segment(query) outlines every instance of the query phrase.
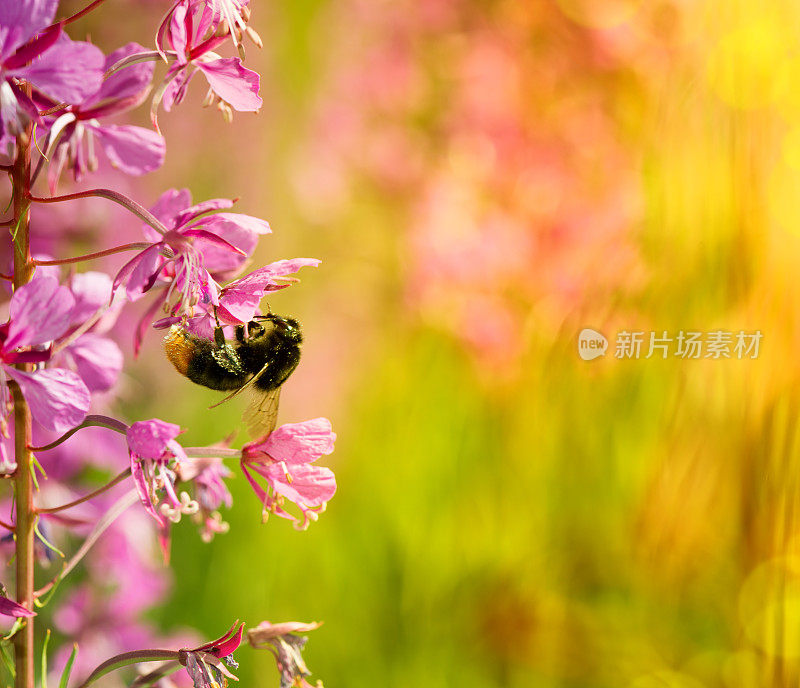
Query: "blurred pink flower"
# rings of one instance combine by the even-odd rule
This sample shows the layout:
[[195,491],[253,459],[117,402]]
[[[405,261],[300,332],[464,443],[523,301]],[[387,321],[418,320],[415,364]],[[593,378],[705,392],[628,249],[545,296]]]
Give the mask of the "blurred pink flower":
[[[101,124],[97,119],[128,111],[140,105],[148,94],[154,70],[153,63],[139,63],[126,66],[105,79],[96,92],[89,94],[58,117],[52,125],[51,139],[58,135],[58,141],[49,169],[50,188],[54,189],[65,164],[71,165],[74,179],[78,182],[87,171],[94,171],[99,163],[94,155],[95,137],[114,167],[132,175],[140,175],[158,168],[163,163],[166,147],[163,137],[155,131],[132,125],[115,125]],[[108,55],[105,60],[104,71],[108,70],[121,60],[134,54],[144,52],[145,48],[135,43],[130,43]]]
[[223,58],[212,51],[225,39],[214,33],[222,18],[223,13],[234,14],[234,4],[228,0],[218,0],[214,6],[195,0],[179,0],[170,11],[158,31],[157,42],[159,49],[163,52],[168,42],[178,59],[169,69],[153,100],[153,121],[157,124],[156,111],[162,101],[166,112],[183,100],[190,80],[197,71],[202,72],[209,84],[209,97],[216,101],[226,118],[230,118],[230,109],[253,112],[260,109],[263,100],[258,96],[260,79],[257,73],[245,68],[239,58]]
[[7,146],[12,143],[12,138],[23,129],[23,121],[40,121],[37,104],[18,86],[17,79],[24,79],[41,93],[57,101],[77,102],[100,87],[102,76],[103,56],[100,50],[88,43],[72,41],[62,33],[60,25],[48,29],[54,17],[59,0],[17,0],[0,4],[0,121],[0,138]]
[[[87,387],[76,373],[59,368],[40,369],[29,372],[14,369],[13,364],[20,362],[42,363],[50,358],[50,352],[40,348],[62,335],[69,326],[75,301],[69,290],[50,277],[43,277],[16,289],[11,299],[9,321],[0,328],[0,363],[4,376],[1,384],[4,403],[8,401],[8,390],[4,380],[6,376],[16,381],[29,404],[33,418],[45,428],[60,432],[68,430],[82,422],[90,406],[91,398]],[[34,350],[18,351],[33,346]]]

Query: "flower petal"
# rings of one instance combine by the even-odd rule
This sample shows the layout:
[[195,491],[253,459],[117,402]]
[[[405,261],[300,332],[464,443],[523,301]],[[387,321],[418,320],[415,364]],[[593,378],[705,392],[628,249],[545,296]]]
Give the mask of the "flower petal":
[[276,461],[282,461],[289,465],[296,465],[314,462],[322,456],[333,452],[336,435],[332,430],[330,421],[326,418],[321,417],[297,423],[284,424],[272,432],[264,441],[247,445],[243,448],[243,452],[249,455],[250,451],[266,453]]
[[17,382],[30,408],[34,420],[47,429],[62,433],[73,428],[83,421],[91,403],[91,396],[86,386],[76,373],[58,368],[39,370],[28,373],[4,366],[5,373]]
[[101,308],[109,304],[112,293],[112,280],[106,273],[95,271],[89,271],[81,273],[75,273],[70,280],[69,287],[75,299],[75,304],[72,310],[71,315],[73,322],[84,322]]
[[100,392],[109,390],[115,385],[124,363],[123,355],[118,345],[111,339],[91,333],[86,333],[64,350],[73,360],[78,373],[91,392]]
[[330,500],[336,492],[336,483],[334,473],[328,468],[304,464],[291,467],[288,479],[280,464],[271,464],[263,473],[274,490],[299,506],[312,507],[320,506]]
[[264,103],[258,94],[260,78],[258,74],[243,67],[240,58],[221,58],[204,62],[196,62],[197,67],[204,73],[212,90],[224,101],[231,105],[236,111],[258,111]]
[[132,125],[106,125],[89,127],[99,139],[102,146],[113,167],[120,169],[124,173],[132,175],[141,175],[159,168],[163,163],[166,151],[166,145],[162,136],[156,132],[145,128]]
[[[88,100],[86,104],[96,104],[109,99],[126,102],[126,110],[135,107],[143,101],[147,94],[154,73],[155,65],[151,62],[146,62],[129,65],[117,71],[108,78],[104,80],[99,91]],[[146,52],[146,48],[135,42],[131,42],[109,54],[105,59],[104,71],[108,70],[121,60],[134,54]]]
[[49,97],[70,103],[78,103],[98,90],[102,82],[104,57],[101,51],[90,43],[74,41],[62,35],[58,42],[27,66],[7,73],[30,81],[36,88]]
[[0,59],[5,59],[21,45],[42,29],[52,23],[58,4],[58,0],[16,0],[12,2],[0,2]]
[[17,618],[22,617],[31,617],[36,616],[36,612],[34,612],[6,597],[0,595],[0,614]]
[[168,448],[173,448],[172,442],[182,431],[180,426],[157,419],[151,419],[146,421],[140,421],[132,424],[127,431],[127,438],[130,451],[137,457],[146,459],[161,460]]
[[178,227],[178,217],[185,209],[191,205],[192,200],[190,191],[187,189],[169,189],[162,194],[149,210],[154,215],[169,229],[174,229]]
[[16,289],[11,298],[9,335],[4,345],[5,350],[9,351],[20,346],[32,346],[46,343],[62,335],[70,325],[75,300],[68,288],[59,285],[55,278],[45,276],[33,280],[29,283]]

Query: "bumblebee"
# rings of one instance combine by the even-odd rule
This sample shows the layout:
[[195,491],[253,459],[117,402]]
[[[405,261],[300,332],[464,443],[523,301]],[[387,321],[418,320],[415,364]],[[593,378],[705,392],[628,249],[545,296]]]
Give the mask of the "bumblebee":
[[213,341],[199,337],[178,326],[173,326],[165,338],[165,351],[168,359],[180,373],[197,384],[216,390],[233,392],[215,405],[221,404],[246,390],[250,391],[250,400],[242,418],[252,437],[261,437],[270,433],[276,425],[280,388],[299,364],[302,333],[298,320],[270,314],[236,327],[234,340],[226,340],[222,327],[216,327]]

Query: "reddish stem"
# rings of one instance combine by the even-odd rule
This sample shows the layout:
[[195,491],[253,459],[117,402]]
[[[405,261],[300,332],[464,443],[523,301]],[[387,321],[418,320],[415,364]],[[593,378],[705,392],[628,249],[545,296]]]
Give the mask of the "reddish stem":
[[106,484],[91,493],[73,501],[56,507],[44,508],[38,508],[37,512],[41,514],[54,513],[66,510],[73,507],[90,500],[106,491],[110,489],[131,475],[131,468],[127,468]]
[[153,244],[145,242],[134,242],[101,251],[65,259],[43,260],[38,260],[34,259],[34,264],[38,266],[44,266],[63,265],[76,263],[99,258],[130,250],[143,250],[150,247]]
[[56,22],[46,29],[44,30],[48,30],[60,24],[66,25],[74,22],[78,20],[103,4],[107,0],[94,0],[85,8],[65,19]]
[[121,193],[108,189],[93,189],[79,192],[46,198],[42,197],[35,197],[28,192],[25,197],[30,201],[37,203],[53,203],[93,197],[105,198],[121,205],[155,229],[162,235],[167,233],[167,228],[153,215],[144,207]]

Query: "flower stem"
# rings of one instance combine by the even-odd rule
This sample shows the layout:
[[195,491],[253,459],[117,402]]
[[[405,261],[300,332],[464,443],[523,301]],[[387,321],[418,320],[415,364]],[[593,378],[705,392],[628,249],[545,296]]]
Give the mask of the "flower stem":
[[[32,456],[29,447],[32,435],[30,410],[17,384],[9,380],[14,403],[15,451],[16,470],[14,479],[16,512],[15,529],[16,557],[16,601],[29,609],[33,610],[34,594],[34,542],[35,512],[33,501],[33,479]],[[30,202],[28,198],[30,190],[32,125],[31,123],[17,138],[17,152],[11,173],[13,188],[13,207],[15,223],[11,229],[14,255],[14,289],[29,283],[35,269],[30,254]],[[28,618],[23,628],[14,636],[15,656],[15,688],[34,688],[34,627],[33,618]],[[16,367],[21,370],[30,369],[30,364],[19,363]],[[24,86],[29,96],[31,86]]]
[[99,258],[130,250],[143,250],[150,247],[153,244],[146,242],[135,242],[122,245],[109,249],[70,258],[53,260],[34,260],[34,264],[38,266],[48,266],[72,264]]
[[78,20],[103,4],[107,0],[94,0],[85,8],[64,19],[57,22],[50,27],[46,27],[49,29],[55,26],[59,23],[63,23],[65,25],[72,23]]
[[163,235],[167,233],[167,228],[153,215],[147,209],[123,194],[109,189],[100,188],[51,197],[35,197],[27,193],[26,197],[29,201],[39,203],[54,203],[92,197],[106,198],[124,207]]
[[91,493],[65,504],[56,507],[44,508],[37,508],[37,512],[41,514],[51,513],[55,513],[66,510],[73,507],[90,500],[110,489],[131,475],[131,468],[127,468],[116,476],[110,481]]
[[122,434],[126,434],[128,427],[125,423],[116,419],[110,417],[97,414],[91,414],[86,416],[83,422],[49,444],[41,446],[29,446],[30,451],[45,451],[57,447],[77,432],[82,429],[89,427],[103,427],[113,430]]

